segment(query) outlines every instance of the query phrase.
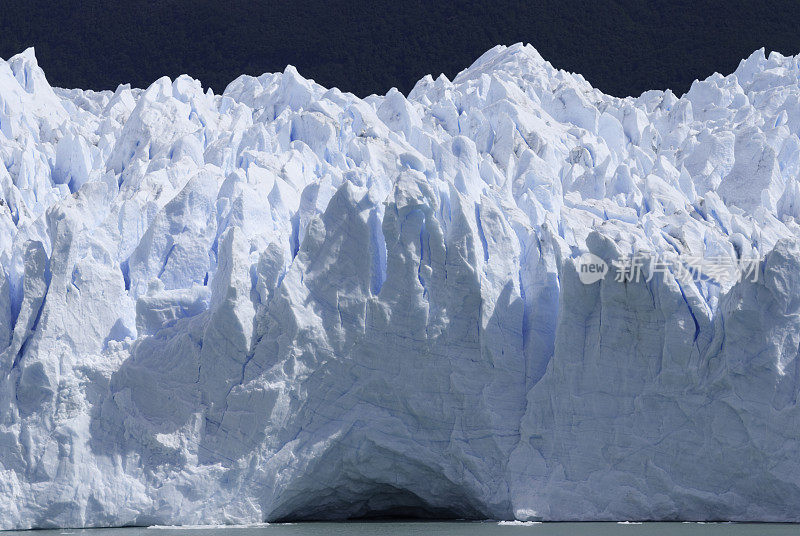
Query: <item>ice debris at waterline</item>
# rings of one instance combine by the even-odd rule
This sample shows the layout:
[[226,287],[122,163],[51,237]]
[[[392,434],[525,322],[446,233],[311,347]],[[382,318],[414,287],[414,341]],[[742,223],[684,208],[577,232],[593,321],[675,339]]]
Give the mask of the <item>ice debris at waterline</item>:
[[[800,521],[800,425],[798,348],[800,344],[800,59],[757,51],[730,76],[713,75],[679,98],[667,90],[619,100],[594,89],[580,76],[556,70],[530,46],[494,47],[454,79],[424,77],[407,97],[396,91],[363,99],[304,80],[291,66],[282,73],[240,77],[218,96],[187,76],[159,79],[145,91],[122,86],[112,93],[50,88],[31,49],[0,64],[0,528],[213,524],[391,515],[532,520],[714,519]],[[635,252],[682,258],[760,258],[756,280],[688,276],[681,270],[633,280],[609,276],[583,285],[577,259],[590,252],[610,266]]]

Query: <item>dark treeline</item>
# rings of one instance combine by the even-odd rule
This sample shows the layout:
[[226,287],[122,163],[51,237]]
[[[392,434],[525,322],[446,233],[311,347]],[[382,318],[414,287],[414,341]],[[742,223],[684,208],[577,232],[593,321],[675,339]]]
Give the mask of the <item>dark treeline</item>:
[[160,76],[187,73],[220,93],[236,75],[280,71],[288,64],[296,65],[301,74],[329,87],[334,86],[361,96],[386,92],[392,85],[407,93],[422,75],[444,73],[451,78],[494,44],[532,43],[555,67],[581,73],[596,87],[616,96],[637,95],[648,89],[672,89],[679,94],[687,90],[694,79],[718,72],[729,73],[741,59],[762,46],[786,54],[800,53],[800,1],[674,1],[670,2],[546,0],[449,1],[445,0],[351,2],[340,0],[48,0],[0,0],[0,57],[6,58],[32,45],[52,85],[112,90],[121,82],[144,88]]

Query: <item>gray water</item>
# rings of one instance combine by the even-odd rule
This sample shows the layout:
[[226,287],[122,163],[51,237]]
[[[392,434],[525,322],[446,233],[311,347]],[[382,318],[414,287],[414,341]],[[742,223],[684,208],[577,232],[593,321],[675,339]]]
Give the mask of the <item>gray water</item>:
[[521,525],[501,525],[496,522],[345,522],[341,523],[316,523],[274,524],[252,527],[152,528],[135,528],[72,530],[67,529],[30,532],[0,532],[0,536],[229,536],[421,536],[614,536],[620,535],[641,536],[711,536],[749,536],[800,535],[800,525],[783,524],[667,523],[620,524],[616,523],[548,523]]

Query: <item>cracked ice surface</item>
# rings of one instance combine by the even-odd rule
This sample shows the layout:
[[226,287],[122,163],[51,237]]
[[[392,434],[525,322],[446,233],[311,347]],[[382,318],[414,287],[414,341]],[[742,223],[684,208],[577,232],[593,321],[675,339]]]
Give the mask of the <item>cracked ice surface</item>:
[[[595,91],[582,77],[553,69],[532,47],[494,47],[454,79],[425,77],[407,97],[396,91],[363,99],[304,80],[291,66],[282,73],[240,77],[218,96],[188,77],[162,78],[143,91],[122,86],[112,93],[50,88],[30,49],[0,65],[0,528],[113,525],[250,523],[273,519],[344,517],[386,512],[505,519],[731,519],[800,521],[800,429],[798,348],[800,344],[800,138],[800,59],[756,52],[730,76],[712,75],[679,99],[668,90],[620,100]],[[671,275],[646,281],[580,283],[575,260],[588,251],[611,263],[633,252],[761,258],[758,280],[735,283]]]

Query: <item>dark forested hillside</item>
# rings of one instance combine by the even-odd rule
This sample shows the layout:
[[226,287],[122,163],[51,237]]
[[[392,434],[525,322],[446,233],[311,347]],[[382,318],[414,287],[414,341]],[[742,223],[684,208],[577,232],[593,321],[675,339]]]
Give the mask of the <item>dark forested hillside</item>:
[[294,64],[305,77],[363,96],[395,87],[406,93],[425,73],[454,75],[494,44],[531,43],[557,67],[581,73],[595,86],[615,96],[636,95],[645,90],[670,88],[682,94],[695,78],[733,70],[740,59],[761,46],[788,54],[800,53],[800,1],[692,1],[650,2],[630,0],[603,1],[551,0],[439,1],[435,0],[354,2],[341,0],[49,0],[0,0],[0,57],[7,58],[29,46],[35,46],[39,61],[54,86],[111,89],[124,82],[144,88],[161,75],[188,73],[219,93],[235,76],[282,70],[286,64]]

